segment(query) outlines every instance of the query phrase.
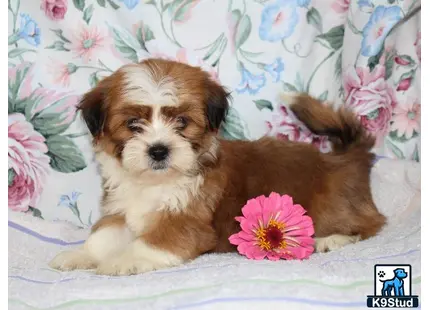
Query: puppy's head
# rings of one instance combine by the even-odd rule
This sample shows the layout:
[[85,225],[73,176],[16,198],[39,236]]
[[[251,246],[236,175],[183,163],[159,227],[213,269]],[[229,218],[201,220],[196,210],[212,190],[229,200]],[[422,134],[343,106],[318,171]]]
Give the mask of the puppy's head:
[[199,68],[176,62],[158,59],[150,59],[138,64],[126,65],[100,82],[98,86],[84,95],[79,107],[82,111],[83,117],[93,137],[96,148],[110,155],[118,160],[124,169],[137,174],[147,173],[176,173],[192,175],[198,172],[204,162],[214,160],[216,156],[216,132],[225,117],[228,106],[228,93],[205,72]]

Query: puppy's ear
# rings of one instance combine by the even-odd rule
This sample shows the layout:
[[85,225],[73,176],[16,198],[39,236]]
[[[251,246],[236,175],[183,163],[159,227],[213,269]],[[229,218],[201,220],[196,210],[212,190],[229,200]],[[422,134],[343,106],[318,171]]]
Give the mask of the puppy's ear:
[[102,133],[106,115],[104,106],[105,94],[104,88],[100,85],[85,94],[82,98],[78,106],[78,110],[81,110],[83,119],[85,122],[93,137],[97,138]]
[[224,120],[227,114],[229,105],[230,95],[224,88],[217,83],[213,81],[208,79],[206,89],[207,87],[206,106],[207,107],[206,114],[210,131],[216,131]]

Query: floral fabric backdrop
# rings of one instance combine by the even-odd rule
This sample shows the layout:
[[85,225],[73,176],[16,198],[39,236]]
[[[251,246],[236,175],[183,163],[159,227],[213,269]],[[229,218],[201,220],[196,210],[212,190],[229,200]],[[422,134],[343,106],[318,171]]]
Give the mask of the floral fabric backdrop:
[[234,103],[220,134],[229,139],[255,139],[265,135],[275,136],[280,139],[310,142],[325,152],[329,147],[326,139],[314,136],[294,119],[286,107],[277,97],[282,92],[306,91],[323,100],[329,100],[353,108],[364,126],[377,137],[376,153],[388,157],[420,161],[420,77],[421,43],[419,12],[403,23],[421,3],[416,0],[334,0],[321,1],[299,0],[237,0],[233,1],[195,0],[42,0],[23,1],[9,0],[9,84],[8,110],[9,164],[9,209],[26,212],[50,220],[66,220],[83,227],[91,225],[98,217],[98,206],[101,193],[100,182],[87,130],[78,116],[75,107],[81,95],[101,79],[126,63],[139,61],[148,57],[164,57],[203,67],[233,92]]

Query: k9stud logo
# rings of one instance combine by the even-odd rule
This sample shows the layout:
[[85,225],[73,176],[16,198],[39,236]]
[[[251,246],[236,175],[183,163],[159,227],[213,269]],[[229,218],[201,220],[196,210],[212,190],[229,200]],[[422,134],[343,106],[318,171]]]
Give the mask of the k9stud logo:
[[415,308],[419,306],[418,296],[412,294],[412,269],[411,265],[391,265],[377,264],[374,268],[374,295],[367,297],[367,306],[370,308]]

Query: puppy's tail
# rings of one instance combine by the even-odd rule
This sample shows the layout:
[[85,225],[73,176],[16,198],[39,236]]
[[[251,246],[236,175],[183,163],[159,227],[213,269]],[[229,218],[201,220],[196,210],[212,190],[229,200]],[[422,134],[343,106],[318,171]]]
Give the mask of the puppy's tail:
[[318,135],[328,136],[334,152],[343,152],[353,148],[357,148],[368,151],[374,147],[375,139],[364,129],[354,113],[344,107],[335,110],[332,106],[323,104],[320,100],[314,98],[306,94],[299,94],[291,96],[287,94],[281,97],[288,101],[290,109],[300,121],[304,123],[311,132]]

